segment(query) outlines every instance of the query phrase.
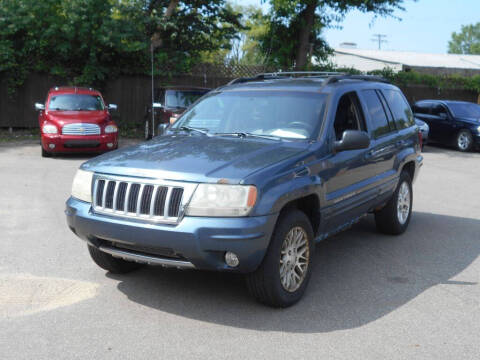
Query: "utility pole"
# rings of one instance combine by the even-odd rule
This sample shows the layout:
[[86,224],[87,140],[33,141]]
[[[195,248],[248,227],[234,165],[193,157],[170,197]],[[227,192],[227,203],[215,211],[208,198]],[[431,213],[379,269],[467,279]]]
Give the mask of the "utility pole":
[[381,47],[382,43],[387,43],[388,41],[386,39],[387,35],[383,34],[374,34],[373,37],[372,41],[377,42],[378,42],[378,50],[381,50]]

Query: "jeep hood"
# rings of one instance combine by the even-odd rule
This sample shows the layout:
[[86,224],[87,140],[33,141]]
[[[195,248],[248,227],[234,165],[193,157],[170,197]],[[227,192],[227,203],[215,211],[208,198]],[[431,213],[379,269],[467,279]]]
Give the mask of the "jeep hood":
[[302,152],[309,147],[308,142],[282,141],[252,138],[212,137],[193,134],[191,135],[168,135],[158,137],[151,141],[102,155],[88,161],[82,165],[82,169],[106,174],[143,177],[196,182],[215,182],[221,179],[227,179],[233,183],[238,183],[248,175]]

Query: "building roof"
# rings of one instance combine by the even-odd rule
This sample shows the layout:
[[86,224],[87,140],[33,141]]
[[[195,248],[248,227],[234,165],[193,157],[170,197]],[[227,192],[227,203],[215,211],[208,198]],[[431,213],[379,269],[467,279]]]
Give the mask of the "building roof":
[[435,54],[397,51],[371,50],[344,48],[335,48],[331,61],[340,67],[353,67],[363,71],[375,70],[380,68],[389,67],[395,70],[400,70],[405,66],[416,67],[439,68],[470,69],[480,70],[480,55],[446,54]]

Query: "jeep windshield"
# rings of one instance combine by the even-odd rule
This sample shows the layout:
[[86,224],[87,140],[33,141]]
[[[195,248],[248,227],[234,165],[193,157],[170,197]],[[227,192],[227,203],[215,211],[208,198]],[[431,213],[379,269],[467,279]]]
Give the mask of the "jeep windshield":
[[105,109],[104,105],[102,100],[100,96],[95,95],[81,94],[64,94],[60,95],[51,96],[48,108],[51,111],[100,111]]
[[285,91],[260,91],[229,91],[210,94],[183,115],[172,127],[172,131],[181,131],[186,128],[195,129],[200,129],[211,135],[226,136],[245,136],[249,135],[266,138],[307,139],[311,139],[318,133],[325,108],[326,95],[318,93]]

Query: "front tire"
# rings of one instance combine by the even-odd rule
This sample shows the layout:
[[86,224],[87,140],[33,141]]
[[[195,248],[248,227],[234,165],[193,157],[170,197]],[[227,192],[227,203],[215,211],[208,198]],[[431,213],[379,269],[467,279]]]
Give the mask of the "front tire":
[[90,245],[88,245],[89,252],[92,259],[97,265],[103,269],[115,274],[121,274],[130,272],[135,270],[141,267],[142,265],[137,263],[126,261],[122,259],[116,258],[111,255],[101,251],[94,247]]
[[412,181],[409,174],[406,171],[402,171],[398,185],[393,195],[384,208],[383,208],[375,213],[375,220],[377,229],[384,234],[397,235],[404,233],[408,226],[411,218],[413,200]]
[[472,147],[473,143],[473,138],[471,133],[467,130],[462,130],[457,134],[456,141],[456,146],[459,151],[466,152],[470,151]]
[[260,302],[273,307],[288,307],[300,300],[304,293],[311,275],[315,248],[311,223],[304,213],[296,209],[280,215],[266,254],[261,265],[254,273],[247,275],[247,286],[251,294]]
[[42,145],[41,150],[41,156],[44,158],[50,157],[52,156],[51,153],[46,151],[43,147]]

